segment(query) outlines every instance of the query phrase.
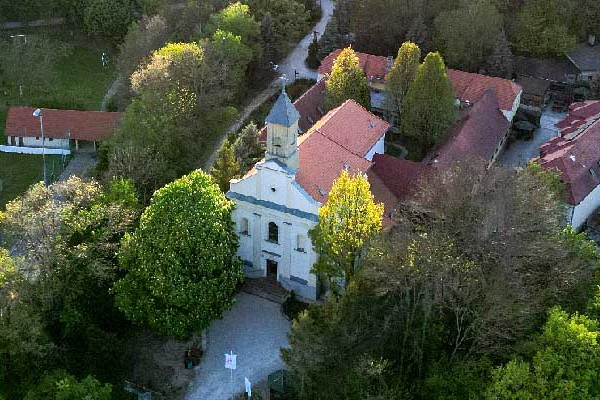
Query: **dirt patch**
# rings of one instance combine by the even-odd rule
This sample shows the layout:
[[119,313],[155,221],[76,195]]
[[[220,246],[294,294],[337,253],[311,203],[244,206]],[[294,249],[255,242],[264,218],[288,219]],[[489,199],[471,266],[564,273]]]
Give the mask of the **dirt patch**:
[[128,380],[138,385],[142,385],[152,390],[153,399],[177,400],[182,398],[195,375],[195,369],[184,369],[184,352],[192,345],[192,341],[184,342],[164,337],[145,331],[132,338],[130,347],[132,356],[132,369]]

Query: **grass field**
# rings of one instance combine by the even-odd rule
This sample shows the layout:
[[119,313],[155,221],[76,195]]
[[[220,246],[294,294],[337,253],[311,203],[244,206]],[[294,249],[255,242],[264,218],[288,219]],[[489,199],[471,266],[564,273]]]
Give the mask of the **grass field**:
[[[19,32],[10,33],[40,34],[52,39],[67,43],[70,47],[66,56],[60,59],[54,67],[47,85],[43,85],[34,91],[25,86],[23,96],[19,97],[18,86],[10,82],[6,82],[6,88],[0,87],[0,141],[4,142],[4,133],[6,114],[9,106],[13,105],[65,109],[92,110],[99,110],[101,102],[112,82],[116,78],[115,61],[115,53],[109,46],[87,38],[83,33],[73,32],[63,29],[46,30],[45,27]],[[102,67],[101,58],[103,52],[108,53],[110,62],[107,67]],[[10,56],[3,53],[2,57]]]
[[[29,186],[43,180],[42,155],[17,154],[0,152],[0,211],[5,208],[6,203],[25,192]],[[50,182],[55,181],[62,170],[62,156],[58,155],[45,155],[46,160],[47,176]]]

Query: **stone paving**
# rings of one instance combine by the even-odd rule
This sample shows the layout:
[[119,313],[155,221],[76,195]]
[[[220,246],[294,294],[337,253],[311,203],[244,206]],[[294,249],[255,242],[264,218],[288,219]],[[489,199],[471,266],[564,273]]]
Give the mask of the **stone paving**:
[[[206,349],[201,362],[196,372],[196,377],[190,390],[185,397],[186,400],[224,400],[231,397],[232,392],[239,393],[244,390],[244,378],[246,377],[254,384],[266,379],[270,373],[283,368],[284,364],[280,358],[280,348],[288,346],[287,334],[290,329],[290,323],[282,314],[280,304],[241,291],[236,297],[236,303],[230,311],[226,312],[222,320],[214,321],[208,329]],[[237,355],[237,368],[233,373],[233,385],[231,381],[230,370],[225,369],[225,354],[231,351]]]
[[553,137],[558,136],[558,130],[555,124],[564,118],[567,114],[548,111],[543,111],[541,116],[540,127],[535,131],[532,140],[517,140],[504,150],[498,160],[498,165],[506,167],[524,167],[529,160],[539,156],[539,147]]

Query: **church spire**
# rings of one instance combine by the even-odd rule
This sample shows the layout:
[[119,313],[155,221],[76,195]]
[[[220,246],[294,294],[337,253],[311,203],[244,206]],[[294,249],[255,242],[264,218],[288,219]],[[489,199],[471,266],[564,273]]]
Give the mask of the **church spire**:
[[267,127],[267,144],[266,159],[276,159],[284,164],[289,168],[294,171],[298,168],[298,153],[297,144],[299,113],[285,92],[285,86],[282,91],[270,112],[265,120]]

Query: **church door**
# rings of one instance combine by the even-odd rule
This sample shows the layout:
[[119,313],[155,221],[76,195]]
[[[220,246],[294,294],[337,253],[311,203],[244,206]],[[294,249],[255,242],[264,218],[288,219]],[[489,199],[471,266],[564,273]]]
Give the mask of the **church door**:
[[267,278],[277,281],[277,270],[278,264],[276,261],[270,260],[269,259],[265,262],[267,262]]

